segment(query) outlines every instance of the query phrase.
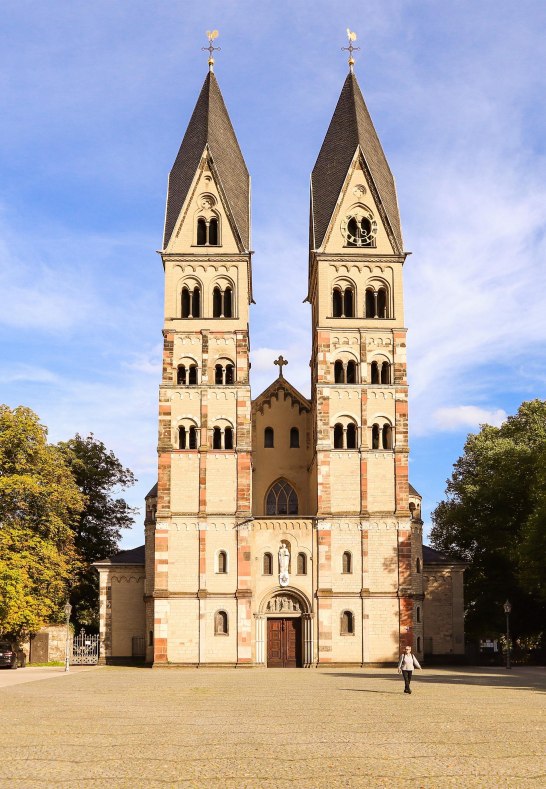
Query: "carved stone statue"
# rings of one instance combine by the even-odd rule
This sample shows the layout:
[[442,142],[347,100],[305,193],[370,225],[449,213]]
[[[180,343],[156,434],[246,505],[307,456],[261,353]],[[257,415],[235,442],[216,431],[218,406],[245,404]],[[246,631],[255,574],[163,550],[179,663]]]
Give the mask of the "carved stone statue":
[[279,570],[279,584],[282,586],[287,586],[289,583],[289,576],[288,572],[290,559],[290,553],[286,545],[283,543],[280,547],[278,552]]

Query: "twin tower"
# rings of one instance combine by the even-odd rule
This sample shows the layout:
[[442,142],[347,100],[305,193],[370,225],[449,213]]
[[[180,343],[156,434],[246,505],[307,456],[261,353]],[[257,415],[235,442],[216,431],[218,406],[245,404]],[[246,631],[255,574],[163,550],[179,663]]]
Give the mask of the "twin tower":
[[348,74],[311,176],[308,300],[312,309],[311,400],[303,396],[283,377],[283,357],[278,358],[278,378],[253,401],[249,378],[249,306],[252,302],[250,231],[250,177],[216,79],[211,70],[205,80],[169,178],[162,257],[165,274],[164,350],[159,405],[158,483],[147,497],[144,593],[146,660],[154,664],[296,666],[385,663],[396,658],[401,644],[411,643],[420,657],[423,645],[422,538],[418,496],[411,496],[408,481],[408,399],[402,277],[405,258],[394,181],[354,73]]

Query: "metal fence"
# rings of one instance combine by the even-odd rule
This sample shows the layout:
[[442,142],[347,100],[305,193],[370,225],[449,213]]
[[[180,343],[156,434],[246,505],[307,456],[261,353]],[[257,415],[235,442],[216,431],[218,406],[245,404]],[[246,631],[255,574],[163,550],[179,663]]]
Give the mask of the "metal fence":
[[73,636],[72,641],[70,661],[70,665],[92,665],[97,664],[99,656],[99,634],[88,634],[82,631],[78,635]]

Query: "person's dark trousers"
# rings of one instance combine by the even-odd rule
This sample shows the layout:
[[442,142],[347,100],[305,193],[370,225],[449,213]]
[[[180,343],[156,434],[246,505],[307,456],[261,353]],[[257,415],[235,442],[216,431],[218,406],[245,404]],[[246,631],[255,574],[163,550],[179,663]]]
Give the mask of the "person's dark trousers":
[[411,693],[410,685],[412,676],[412,671],[410,670],[402,670],[403,678],[404,678],[405,686],[404,692],[412,694]]

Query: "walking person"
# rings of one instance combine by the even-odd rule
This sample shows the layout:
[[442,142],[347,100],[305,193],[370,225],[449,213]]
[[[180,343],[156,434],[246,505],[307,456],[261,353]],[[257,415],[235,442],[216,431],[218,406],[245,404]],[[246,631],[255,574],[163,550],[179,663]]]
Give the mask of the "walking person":
[[410,645],[405,647],[405,651],[400,656],[398,667],[398,672],[403,674],[405,686],[404,689],[404,693],[412,694],[410,686],[413,671],[415,668],[423,670],[414,654],[412,653],[412,649]]

